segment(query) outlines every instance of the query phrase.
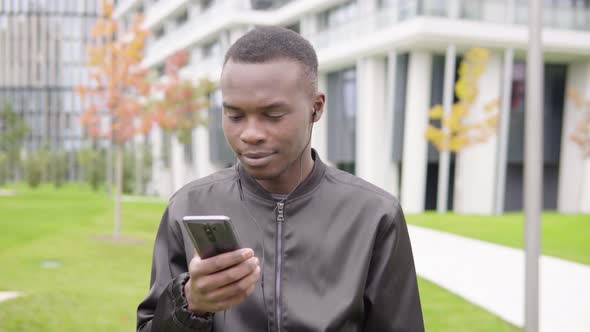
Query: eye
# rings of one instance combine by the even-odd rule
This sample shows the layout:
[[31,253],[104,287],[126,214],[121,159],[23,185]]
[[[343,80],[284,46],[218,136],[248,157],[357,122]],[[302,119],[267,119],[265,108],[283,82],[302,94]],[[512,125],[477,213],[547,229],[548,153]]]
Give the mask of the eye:
[[245,116],[242,114],[226,114],[227,117],[230,121],[235,122],[236,122],[242,119]]
[[273,120],[278,120],[284,116],[284,113],[282,112],[271,112],[269,113],[265,113],[265,117],[266,117]]

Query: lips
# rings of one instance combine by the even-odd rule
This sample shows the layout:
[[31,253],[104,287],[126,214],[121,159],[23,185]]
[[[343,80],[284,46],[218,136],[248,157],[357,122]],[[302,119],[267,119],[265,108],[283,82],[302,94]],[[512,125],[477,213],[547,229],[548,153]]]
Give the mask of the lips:
[[247,165],[251,167],[260,167],[264,166],[269,163],[272,158],[274,154],[273,152],[244,152],[246,153],[241,153],[242,161]]

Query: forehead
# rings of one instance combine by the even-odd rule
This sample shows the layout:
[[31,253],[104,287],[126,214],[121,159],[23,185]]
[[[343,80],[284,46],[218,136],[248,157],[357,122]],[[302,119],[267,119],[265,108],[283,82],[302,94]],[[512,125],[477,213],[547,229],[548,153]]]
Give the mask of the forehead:
[[304,71],[302,65],[292,60],[286,59],[279,59],[263,63],[245,63],[235,62],[231,60],[226,63],[223,69],[220,82],[222,92],[224,100],[228,98],[233,99],[261,99],[265,100],[279,97],[286,98],[296,96],[301,92],[305,90]]

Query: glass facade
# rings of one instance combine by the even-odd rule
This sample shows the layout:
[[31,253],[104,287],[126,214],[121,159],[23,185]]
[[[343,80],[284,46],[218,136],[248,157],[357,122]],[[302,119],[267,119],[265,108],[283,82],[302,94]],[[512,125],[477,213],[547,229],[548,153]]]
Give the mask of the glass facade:
[[[357,98],[357,85],[356,68],[347,69],[327,74],[327,86],[329,99],[327,104],[328,110],[328,159],[338,165],[348,165],[355,162]],[[349,166],[345,167],[349,170],[353,167]]]
[[344,25],[357,17],[359,13],[357,3],[356,1],[349,1],[342,4],[321,13],[319,17],[319,30],[325,30],[333,28]]
[[[348,40],[353,37],[360,37],[420,16],[445,17],[452,15],[457,15],[462,19],[495,23],[524,25],[528,24],[528,0],[514,0],[513,6],[509,7],[509,1],[502,0],[378,0],[376,10],[359,16],[359,7],[355,1],[346,2],[318,14],[318,32],[310,38],[315,48],[319,49]],[[570,30],[590,30],[590,0],[543,0],[544,7],[543,16],[543,23],[545,27]],[[458,13],[450,13],[454,1],[457,1]]]
[[222,123],[222,101],[221,90],[218,89],[210,94],[210,106],[208,112],[208,116],[209,146],[209,154],[210,160],[220,166],[224,167],[233,164],[235,161],[235,156],[228,143],[223,132]]
[[[562,133],[563,110],[566,89],[567,65],[563,64],[544,64],[544,76],[543,135],[543,155],[544,159],[543,178],[544,183],[543,204],[543,209],[555,209],[557,205],[557,191]],[[505,211],[521,210],[523,206],[522,196],[523,190],[524,132],[525,111],[526,63],[518,60],[514,65],[513,70],[510,123],[506,180]]]
[[267,10],[276,9],[289,3],[293,1],[294,0],[250,0],[252,9],[257,10]]
[[72,90],[78,84],[87,84],[89,80],[86,67],[86,51],[87,37],[96,20],[98,2],[93,0],[75,1],[60,0],[50,1],[42,1],[0,0],[0,102],[6,101],[12,104],[13,109],[23,117],[31,130],[25,141],[25,149],[29,151],[45,146],[53,150],[72,152],[79,148],[83,134],[79,121],[82,105],[80,98]]

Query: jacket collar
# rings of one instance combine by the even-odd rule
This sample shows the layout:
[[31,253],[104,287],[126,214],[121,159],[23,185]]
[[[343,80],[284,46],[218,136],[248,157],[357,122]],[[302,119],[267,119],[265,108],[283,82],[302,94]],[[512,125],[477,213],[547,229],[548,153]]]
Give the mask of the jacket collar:
[[[326,165],[321,160],[316,152],[312,147],[311,151],[314,162],[314,165],[311,172],[287,199],[289,201],[302,196],[311,191],[320,184],[326,169]],[[250,192],[255,194],[255,195],[265,199],[274,201],[271,193],[264,189],[254,178],[250,176],[241,165],[238,165],[238,170],[242,185]]]

